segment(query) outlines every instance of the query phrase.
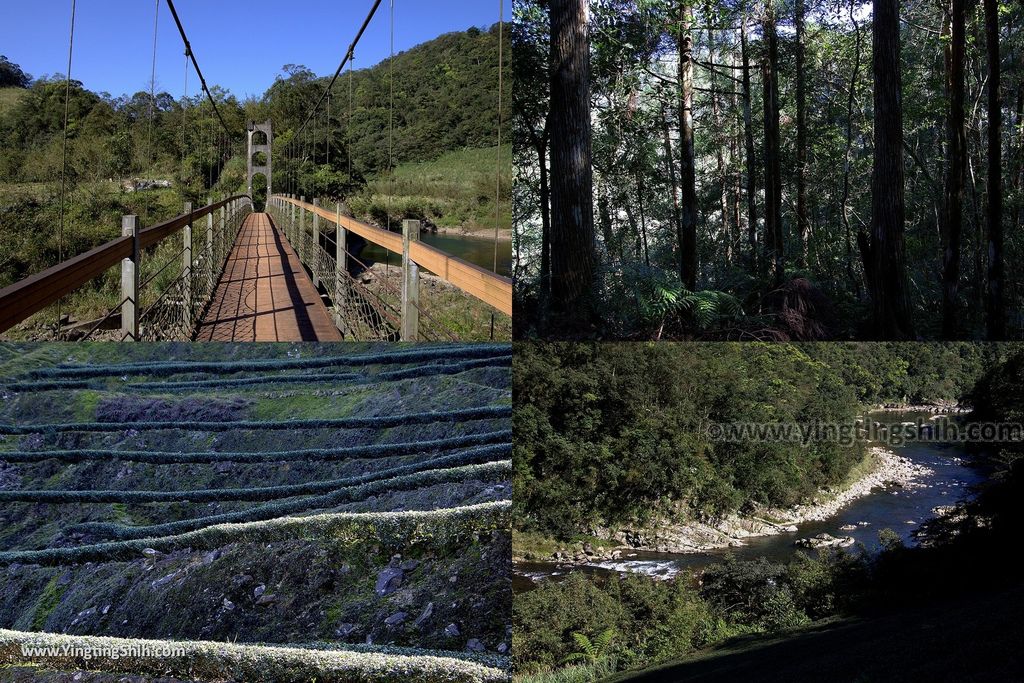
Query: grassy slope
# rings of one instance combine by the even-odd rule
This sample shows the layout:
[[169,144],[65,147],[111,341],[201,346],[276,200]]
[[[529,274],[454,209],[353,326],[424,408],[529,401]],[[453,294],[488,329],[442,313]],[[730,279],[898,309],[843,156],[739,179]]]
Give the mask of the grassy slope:
[[[495,219],[495,200],[498,147],[459,150],[446,153],[434,161],[404,164],[396,167],[393,180],[383,177],[371,181],[365,191],[349,202],[356,217],[382,224],[386,223],[389,209],[393,223],[399,223],[404,218],[428,219],[442,228],[461,232],[493,235]],[[508,147],[501,147],[502,168],[501,179],[502,189],[499,231],[508,238],[511,231],[511,214],[508,203],[511,189],[511,169]]]
[[639,673],[621,674],[608,679],[606,683],[651,683],[668,680],[706,683],[756,680],[761,683],[785,683],[826,680],[865,683],[876,681],[998,681],[1021,680],[1024,675],[1024,658],[1018,646],[1024,636],[1019,615],[1024,605],[1024,589],[1018,587],[1009,591],[982,595],[952,603],[906,610],[902,613],[869,619],[830,621],[790,632],[785,637],[751,637],[730,641],[725,646]]
[[[20,566],[5,571],[6,586],[0,595],[0,626],[81,634],[277,642],[371,642],[461,650],[469,638],[480,638],[491,651],[507,639],[510,586],[508,577],[509,534],[486,534],[459,552],[425,546],[394,548],[377,543],[357,548],[323,539],[262,543],[240,541],[224,546],[213,560],[211,553],[185,550],[147,561],[92,564],[68,569]],[[120,417],[154,419],[250,418],[274,420],[309,417],[333,417],[444,410],[510,400],[508,370],[482,368],[460,374],[350,387],[310,381],[308,385],[234,387],[190,395],[135,395],[114,389],[18,394],[0,402],[0,422],[54,421]],[[164,490],[276,485],[359,475],[370,469],[416,462],[417,455],[365,461],[265,464],[163,465],[105,462],[0,465],[0,485],[14,488]],[[409,441],[501,429],[500,420],[486,420],[459,425],[426,425],[328,433],[234,433],[161,432],[66,435],[44,446],[108,447],[123,450],[264,450]],[[249,507],[249,502],[204,504],[176,503],[138,505],[0,505],[0,548],[21,549],[74,545],[91,540],[64,535],[66,525],[83,521],[162,522]],[[9,377],[59,362],[109,362],[115,354],[123,361],[332,355],[348,351],[349,346],[172,344],[132,346],[86,345],[33,347],[0,344],[0,376]],[[339,511],[358,512],[437,509],[507,498],[510,486],[473,481],[381,495],[335,508]],[[375,579],[396,553],[420,563],[398,592],[382,597],[373,593]],[[271,605],[256,605],[258,585],[277,598]],[[383,621],[400,610],[410,616],[395,628]],[[412,624],[432,601],[434,614],[420,626]],[[379,345],[352,345],[353,354],[379,350]],[[445,636],[444,627],[458,622],[461,636]],[[336,634],[341,623],[357,626],[346,637]],[[7,437],[0,449],[17,448],[17,440]],[[366,366],[358,369],[370,373],[395,366]]]

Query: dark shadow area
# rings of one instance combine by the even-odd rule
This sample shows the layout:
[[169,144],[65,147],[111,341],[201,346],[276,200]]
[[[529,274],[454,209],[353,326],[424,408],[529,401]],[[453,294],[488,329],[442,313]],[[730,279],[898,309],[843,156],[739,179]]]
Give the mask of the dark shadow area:
[[843,621],[804,631],[789,632],[783,639],[750,637],[732,640],[725,646],[690,660],[660,667],[636,674],[624,674],[611,678],[607,682],[653,683],[662,681],[791,683],[797,681],[1000,681],[1023,680],[1024,665],[1019,646],[1024,636],[1020,616],[1024,603],[1024,588],[1018,587],[1007,591],[962,598],[948,604],[910,610],[891,616]]

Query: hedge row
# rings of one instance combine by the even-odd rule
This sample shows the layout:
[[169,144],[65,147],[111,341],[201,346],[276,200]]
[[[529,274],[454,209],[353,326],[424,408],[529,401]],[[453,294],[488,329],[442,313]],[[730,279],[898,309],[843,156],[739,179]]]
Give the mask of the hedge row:
[[324,448],[271,452],[204,452],[192,453],[149,451],[120,451],[104,449],[57,450],[49,451],[0,451],[0,461],[15,462],[40,462],[48,460],[75,463],[95,460],[126,461],[154,464],[197,464],[222,462],[253,463],[300,461],[336,461],[352,459],[383,458],[425,453],[504,442],[512,439],[512,429],[502,430],[433,440],[335,448]]
[[349,547],[364,545],[369,541],[388,549],[407,549],[413,546],[426,546],[440,550],[465,547],[480,533],[511,529],[511,502],[506,500],[443,510],[428,511],[357,513],[327,513],[301,517],[283,517],[246,523],[220,524],[181,534],[116,541],[68,548],[0,552],[0,566],[23,564],[55,566],[96,562],[128,561],[141,559],[143,550],[152,549],[166,553],[182,550],[202,551],[222,547],[233,542],[264,543],[291,540],[327,540]]
[[[171,677],[184,680],[215,681],[237,680],[258,683],[307,683],[314,680],[320,683],[439,683],[497,683],[511,680],[509,672],[460,658],[429,655],[391,654],[385,645],[372,652],[339,649],[319,650],[281,646],[247,645],[205,641],[164,641],[22,632],[0,629],[0,664],[40,666],[45,669],[70,670],[83,669],[138,676]],[[26,648],[46,648],[53,652],[68,652],[70,656],[25,656]],[[170,656],[130,656],[145,651],[174,654]]]
[[295,484],[265,487],[202,489],[187,491],[88,490],[0,490],[0,503],[9,502],[60,504],[87,503],[131,503],[182,502],[263,501],[354,489],[372,482],[386,483],[401,475],[442,468],[449,468],[486,460],[494,456],[510,456],[512,444],[499,444],[477,448],[352,477]]
[[[371,384],[381,382],[441,375],[451,375],[482,367],[504,367],[510,364],[512,355],[508,354],[454,363],[439,363],[369,375],[361,373],[332,373],[296,375],[288,374],[233,378],[219,378],[166,382],[129,383],[114,389],[130,389],[136,391],[166,392],[205,388],[221,388],[271,384],[330,382],[334,383]],[[13,383],[4,387],[8,392],[36,392],[60,390],[106,389],[105,384],[83,379],[67,379],[61,380],[41,381],[37,380]]]
[[441,375],[452,375],[483,367],[510,367],[512,355],[508,354],[454,363],[437,363],[368,375],[360,373],[329,373],[264,375],[256,377],[220,378],[167,382],[132,383],[125,385],[125,389],[156,391],[220,388],[269,384],[340,382],[349,382],[357,385]]
[[254,372],[262,370],[309,369],[330,367],[391,364],[405,364],[437,359],[461,359],[484,358],[511,354],[511,346],[506,344],[489,344],[450,345],[363,355],[334,356],[276,359],[256,359],[240,361],[171,361],[88,366],[60,366],[31,370],[27,376],[35,378],[70,378],[148,376],[166,376],[185,373],[207,373],[228,374],[240,372]]
[[0,425],[0,435],[50,434],[72,432],[100,432],[178,430],[198,431],[269,430],[379,428],[432,423],[446,423],[462,421],[506,417],[511,415],[511,405],[494,405],[442,412],[430,412],[395,415],[325,419],[309,419],[278,421],[228,421],[206,422],[154,421],[118,422],[101,422],[23,425]]
[[317,509],[326,509],[342,504],[363,500],[370,496],[400,491],[414,490],[442,483],[453,483],[477,479],[487,481],[498,481],[511,475],[511,462],[508,460],[424,471],[366,483],[326,494],[294,500],[267,503],[243,510],[147,526],[129,526],[111,523],[84,523],[71,526],[67,531],[74,533],[88,533],[99,537],[119,539],[137,539],[149,536],[178,534],[224,523],[238,523],[262,521]]

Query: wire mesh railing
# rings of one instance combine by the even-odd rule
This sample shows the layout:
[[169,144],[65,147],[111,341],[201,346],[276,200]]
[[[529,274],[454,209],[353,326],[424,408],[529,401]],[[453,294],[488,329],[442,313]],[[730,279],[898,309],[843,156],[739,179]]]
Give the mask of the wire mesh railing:
[[[333,210],[276,194],[268,202],[268,210],[316,284],[331,298],[336,323],[346,337],[356,339],[453,340],[476,338],[496,339],[493,317],[511,320],[511,282],[505,278],[419,242],[419,221],[408,221],[401,235],[363,224],[343,215],[337,205]],[[380,269],[347,247],[354,240],[373,243],[401,257],[400,268]],[[432,277],[420,278],[420,266],[433,273]],[[468,296],[487,305],[470,305]],[[338,235],[343,235],[344,245],[339,249]],[[344,262],[339,265],[339,254],[344,254]]]
[[[96,320],[88,322],[77,331],[76,339],[146,340],[191,340],[195,324],[212,294],[244,217],[251,212],[251,199],[239,194],[194,210],[187,205],[185,213],[142,230],[136,215],[122,218],[122,236],[0,290],[0,333],[5,331],[97,279],[109,283],[119,265],[121,285],[119,299]],[[182,243],[174,244],[170,236],[183,235]]]

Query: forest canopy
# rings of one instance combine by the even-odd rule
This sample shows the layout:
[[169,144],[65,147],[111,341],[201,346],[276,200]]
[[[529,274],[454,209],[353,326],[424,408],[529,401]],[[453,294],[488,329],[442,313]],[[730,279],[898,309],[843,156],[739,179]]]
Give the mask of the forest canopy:
[[521,335],[568,337],[792,340],[1020,338],[1024,290],[1024,122],[1023,5],[1003,0],[902,3],[895,0],[550,0],[517,0],[514,40],[516,153],[517,323]]
[[709,437],[708,425],[729,423],[792,424],[828,423],[851,424],[870,406],[888,403],[907,404],[965,399],[984,372],[1012,350],[1005,346],[969,344],[758,343],[740,344],[521,343],[516,346],[513,366],[514,408],[514,502],[519,528],[567,538],[600,525],[618,525],[657,518],[710,519],[754,505],[789,506],[841,481],[863,456],[862,444],[846,446],[834,441],[813,441],[809,444],[780,441],[716,442]]

